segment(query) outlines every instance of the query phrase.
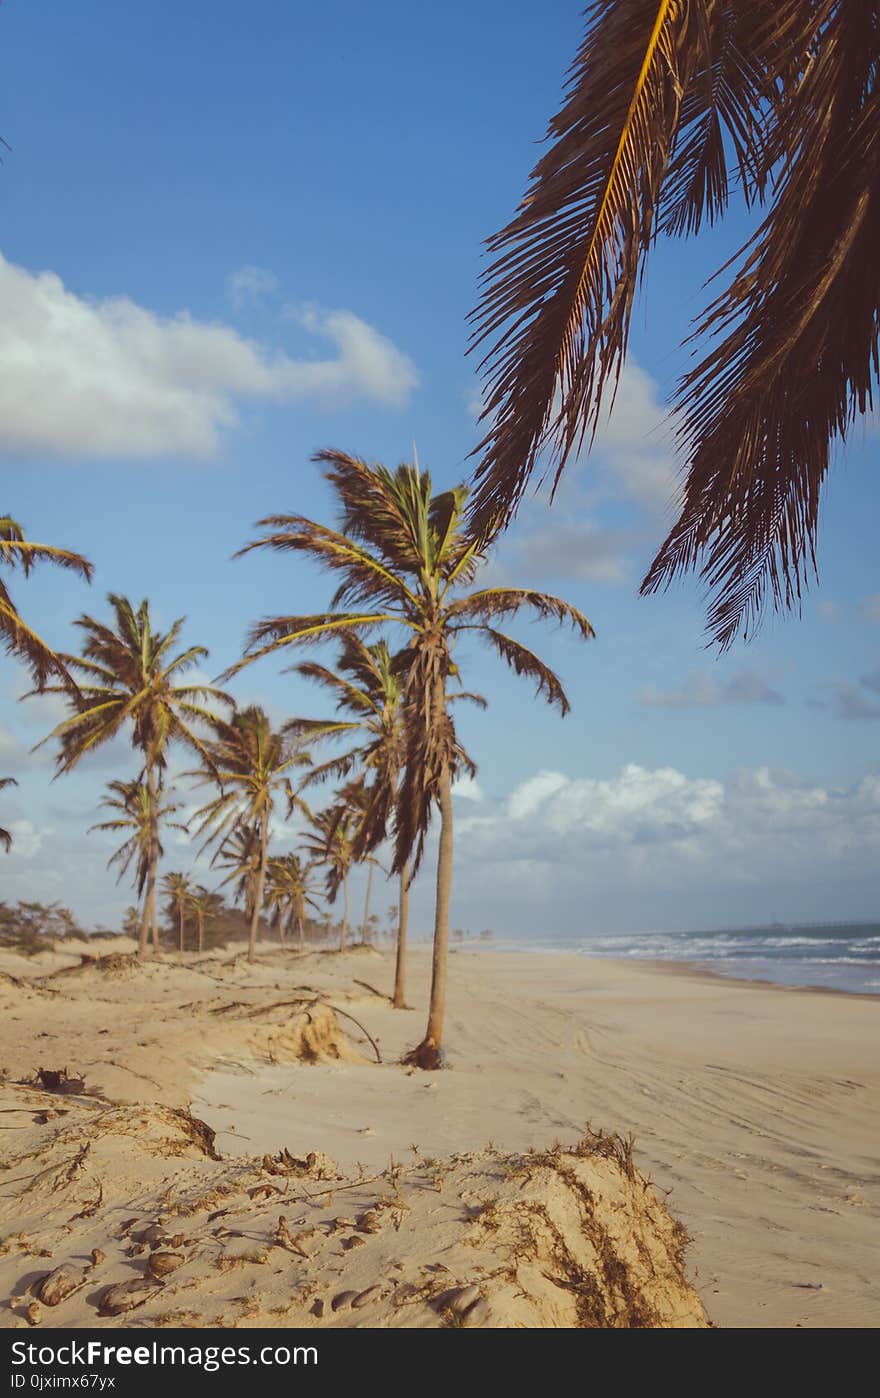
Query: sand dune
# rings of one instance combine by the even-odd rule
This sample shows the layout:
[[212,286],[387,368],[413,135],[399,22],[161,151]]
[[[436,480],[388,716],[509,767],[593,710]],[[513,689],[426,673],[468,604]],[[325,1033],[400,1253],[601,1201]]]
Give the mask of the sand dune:
[[[357,1295],[398,1262],[407,1273],[438,1261],[437,1210],[457,1209],[458,1224],[442,1236],[455,1286],[477,1284],[461,1259],[474,1257],[475,1236],[461,1200],[503,1203],[505,1179],[525,1167],[535,1197],[553,1199],[565,1220],[568,1256],[549,1296],[532,1295],[521,1313],[497,1287],[488,1301],[495,1324],[577,1324],[567,1266],[585,1222],[565,1174],[578,1156],[545,1154],[555,1141],[572,1148],[586,1130],[636,1133],[635,1159],[694,1237],[688,1268],[712,1322],[723,1325],[872,1325],[880,1315],[875,1260],[880,1237],[877,1034],[880,1001],[720,982],[668,968],[567,956],[457,950],[450,959],[449,1071],[429,1075],[402,1069],[395,1060],[422,1030],[422,1012],[394,1012],[383,997],[391,982],[390,958],[374,952],[296,956],[267,951],[256,967],[222,954],[138,968],[82,966],[75,947],[34,960],[5,956],[1,967],[26,984],[0,984],[4,1012],[0,1058],[9,1079],[30,1078],[38,1067],[66,1066],[115,1102],[188,1107],[213,1127],[224,1162],[199,1162],[219,1188],[278,1183],[261,1165],[262,1155],[326,1153],[343,1182],[379,1175],[381,1199],[409,1189],[406,1238],[394,1233],[395,1258],[381,1254],[373,1238],[343,1250],[324,1214],[296,1227],[317,1229],[316,1255],[305,1270],[318,1290],[291,1301],[280,1323],[437,1324],[444,1273],[407,1275],[415,1305],[405,1311],[389,1302],[403,1282],[354,1311],[312,1316],[311,1304],[329,1304],[334,1284]],[[118,1228],[123,1194],[140,1227],[161,1209],[162,1156],[153,1176],[118,1189],[113,1215],[71,1225],[82,1259],[95,1247],[142,1274],[144,1260],[123,1263]],[[666,1294],[639,1302],[663,1324],[700,1324],[699,1310],[674,1278],[675,1230],[655,1209],[656,1247],[671,1280]],[[280,1213],[273,1196],[236,1202],[264,1246]],[[264,1321],[273,1288],[266,1281],[268,1263],[249,1263],[248,1292]],[[199,1266],[196,1304],[221,1312],[231,1297]],[[0,1259],[9,1294],[21,1293],[22,1251],[13,1244]],[[410,999],[424,1005],[428,957],[416,950]],[[7,1234],[25,1184],[0,1185]],[[375,1205],[375,1185],[352,1195],[345,1217]],[[51,1316],[50,1324],[91,1324],[83,1286],[84,1309]],[[615,1180],[590,1178],[598,1196],[629,1185],[598,1156]],[[480,1240],[478,1266],[491,1272],[489,1253],[504,1246]],[[615,1301],[603,1296],[607,1323],[625,1323]],[[4,1141],[7,1165],[22,1138],[13,1128]],[[5,1324],[27,1323],[19,1303],[6,1311]],[[206,1247],[203,1215],[195,1241],[187,1228],[190,1249]],[[443,1174],[442,1191],[425,1188],[434,1170]],[[71,1197],[90,1197],[85,1172]],[[136,1313],[154,1316],[162,1297]],[[233,1307],[223,1323],[246,1321]],[[535,1235],[535,1256],[549,1244]]]

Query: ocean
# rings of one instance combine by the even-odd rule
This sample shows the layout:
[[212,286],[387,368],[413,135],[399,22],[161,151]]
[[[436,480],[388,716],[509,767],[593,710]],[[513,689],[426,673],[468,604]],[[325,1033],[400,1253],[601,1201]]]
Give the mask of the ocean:
[[880,994],[880,921],[857,923],[773,924],[767,926],[681,932],[650,932],[588,936],[567,934],[499,939],[495,945],[547,951],[578,951],[590,955],[684,961],[717,974],[794,986],[823,988],[846,992]]

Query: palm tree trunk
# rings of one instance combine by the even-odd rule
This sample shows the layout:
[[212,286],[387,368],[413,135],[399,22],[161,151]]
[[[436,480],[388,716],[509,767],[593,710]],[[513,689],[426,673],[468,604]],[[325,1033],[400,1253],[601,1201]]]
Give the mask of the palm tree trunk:
[[409,901],[409,863],[405,862],[399,877],[400,886],[399,891],[397,944],[394,991],[392,1003],[394,1008],[402,1009],[406,1008],[405,995],[405,987],[408,915]]
[[344,898],[344,908],[340,942],[340,951],[345,950],[349,921],[349,899],[348,876],[347,868],[342,878]]
[[183,954],[185,947],[185,917],[183,905],[181,904],[178,909],[179,919],[179,952]]
[[441,817],[441,825],[438,856],[431,988],[428,1022],[424,1038],[411,1056],[413,1062],[425,1069],[438,1068],[442,1062],[442,1036],[445,1011],[450,905],[453,867],[453,813],[451,791],[451,772],[445,765],[438,782],[438,801]]
[[149,859],[143,922],[142,923],[138,955],[142,958],[146,955],[148,934],[152,931],[153,947],[154,951],[158,950],[156,907],[156,886],[159,852],[157,805],[157,789],[155,764],[151,761],[147,761],[147,780],[150,815]]
[[198,921],[198,947],[199,953],[202,953],[204,949],[204,915],[200,910],[197,915]]
[[149,894],[146,890],[144,895],[139,933],[138,950],[137,955],[142,960],[147,954],[150,923]]
[[368,922],[374,870],[374,865],[371,859],[369,863],[367,884],[364,907],[362,931],[362,942],[366,944],[368,941]]
[[254,903],[250,927],[248,955],[247,959],[250,964],[254,961],[258,934],[259,920],[264,894],[267,862],[268,840],[268,812],[264,811],[261,819],[260,842],[260,863],[254,893]]
[[305,944],[304,929],[304,920],[302,912],[300,910],[297,915],[297,920],[299,943],[300,949],[304,949]]
[[286,929],[286,933],[292,940],[294,927],[296,922],[296,906],[295,902],[291,902],[287,919]]

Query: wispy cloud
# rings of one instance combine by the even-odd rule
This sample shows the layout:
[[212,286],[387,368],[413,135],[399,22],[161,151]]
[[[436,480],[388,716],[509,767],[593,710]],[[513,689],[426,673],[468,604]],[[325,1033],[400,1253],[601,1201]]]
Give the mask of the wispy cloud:
[[77,296],[52,272],[34,274],[0,257],[0,450],[78,456],[141,458],[170,454],[204,458],[216,451],[223,435],[237,424],[239,403],[251,399],[282,403],[305,402],[335,409],[362,398],[390,408],[402,406],[419,381],[413,362],[376,329],[347,310],[323,311],[313,308],[298,315],[299,325],[334,348],[329,358],[297,359],[245,338],[228,325],[197,321],[186,313],[164,318],[124,297],[96,301]]
[[639,694],[639,702],[646,707],[681,709],[690,708],[711,708],[733,704],[763,704],[778,705],[784,702],[783,696],[754,671],[742,670],[723,682],[706,672],[691,674],[680,688],[662,692],[652,685],[646,688]]
[[862,602],[862,609],[863,613],[868,620],[875,622],[880,622],[880,592],[866,596]]
[[248,305],[258,304],[280,291],[280,282],[276,275],[267,269],[252,265],[245,265],[234,272],[227,278],[226,289],[228,298],[235,309],[241,309]]

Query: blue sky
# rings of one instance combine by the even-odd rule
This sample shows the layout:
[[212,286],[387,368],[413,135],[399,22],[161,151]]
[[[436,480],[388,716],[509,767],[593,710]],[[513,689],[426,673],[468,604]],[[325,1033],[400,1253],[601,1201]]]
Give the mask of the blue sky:
[[[0,131],[11,146],[0,169],[0,463],[7,482],[2,503],[36,538],[82,549],[97,565],[92,589],[49,571],[13,585],[20,608],[60,648],[75,644],[69,623],[84,607],[101,615],[107,590],[149,596],[162,622],[187,614],[187,639],[209,646],[211,674],[236,659],[247,624],[259,615],[324,605],[328,583],[308,565],[257,556],[230,563],[261,514],[290,509],[326,518],[330,502],[309,454],[327,444],[393,463],[417,449],[440,485],[463,478],[475,439],[476,366],[463,354],[485,237],[508,217],[520,195],[580,33],[578,4],[448,3],[440,13],[401,3],[284,6],[264,0],[139,6],[7,0],[0,10]],[[555,506],[529,498],[491,567],[500,576],[557,591],[589,614],[599,638],[587,647],[553,631],[524,633],[563,674],[574,711],[563,723],[491,657],[465,652],[468,683],[492,699],[490,714],[461,716],[465,739],[481,767],[475,788],[460,793],[456,922],[504,931],[607,930],[876,914],[880,889],[880,587],[875,560],[877,427],[856,430],[828,485],[820,545],[821,584],[806,599],[802,618],[769,617],[757,640],[720,658],[705,649],[699,586],[691,581],[658,598],[639,600],[636,585],[669,516],[676,475],[662,405],[684,362],[678,342],[705,299],[701,284],[745,232],[741,217],[694,243],[660,246],[652,259],[618,406],[593,455],[570,470]],[[89,921],[112,922],[131,898],[103,868],[109,849],[86,831],[107,778],[134,770],[124,747],[54,784],[46,760],[26,755],[51,716],[47,706],[17,704],[22,676],[7,660],[0,683],[0,766],[21,784],[4,795],[3,818],[18,840],[1,869],[5,897],[61,898]],[[266,661],[240,678],[237,693],[266,701],[278,716],[316,710],[307,687]],[[430,879],[416,897],[417,916],[428,926]]]

